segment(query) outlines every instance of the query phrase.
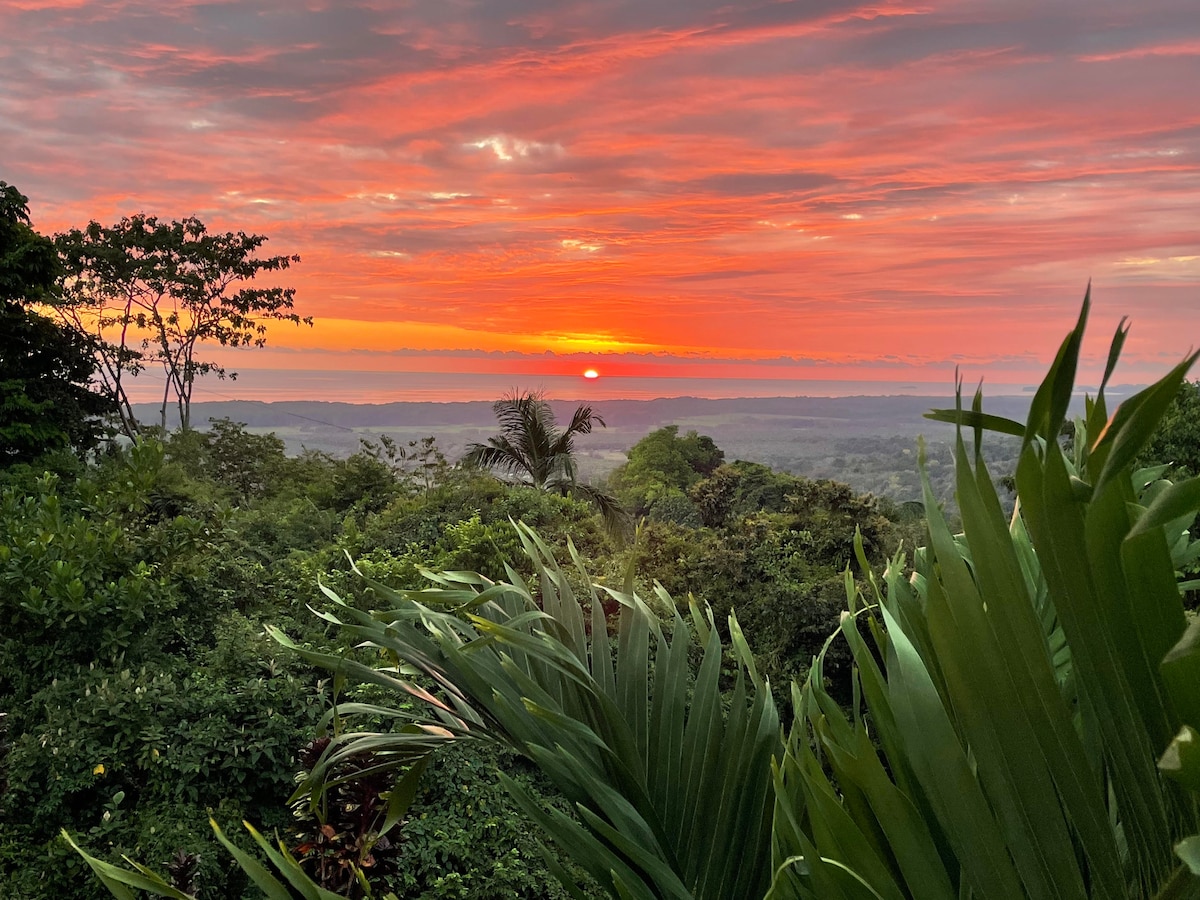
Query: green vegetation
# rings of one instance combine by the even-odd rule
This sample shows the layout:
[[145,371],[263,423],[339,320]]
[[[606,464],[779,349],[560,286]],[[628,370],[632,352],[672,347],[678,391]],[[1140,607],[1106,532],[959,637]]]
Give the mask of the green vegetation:
[[[1183,381],[1147,445],[1139,454],[1135,464],[1157,478],[1179,481],[1200,475],[1200,381]],[[1173,559],[1185,593],[1185,605],[1192,610],[1200,609],[1200,546],[1182,544],[1177,540],[1173,548]],[[1189,521],[1179,523],[1191,534],[1200,535],[1200,515]],[[1152,478],[1150,490],[1154,490]]]
[[618,532],[625,526],[627,517],[614,497],[579,480],[577,474],[575,437],[592,433],[594,425],[606,426],[604,420],[588,406],[577,407],[566,429],[558,429],[551,406],[540,392],[530,392],[503,397],[492,406],[502,433],[489,439],[486,444],[471,444],[463,458],[463,465],[498,470],[540,490],[555,491],[564,495],[575,493],[596,505],[613,531]]
[[[294,849],[328,823],[289,813],[286,802],[311,742],[321,740],[335,684],[264,636],[267,621],[304,644],[346,648],[309,611],[318,577],[357,588],[344,554],[394,584],[417,585],[423,566],[503,571],[501,559],[519,546],[508,519],[525,518],[552,535],[571,531],[602,553],[611,551],[597,516],[581,503],[449,467],[428,444],[394,460],[376,445],[342,461],[320,456],[286,457],[277,443],[222,421],[209,432],[181,432],[163,444],[144,440],[70,476],[34,476],[35,468],[9,468],[0,498],[0,606],[6,626],[0,644],[0,702],[5,732],[0,753],[0,896],[100,897],[104,888],[83,876],[82,860],[56,837],[65,826],[93,851],[159,861],[195,857],[193,877],[203,897],[240,897],[249,883],[226,864],[207,827],[208,809],[226,828],[245,818],[288,836]],[[541,897],[548,873],[514,803],[494,779],[498,765],[538,793],[550,788],[529,765],[483,748],[446,755],[431,766],[387,860],[403,895]],[[370,694],[351,689],[340,698],[368,700]]]
[[96,369],[91,342],[36,311],[35,307],[60,303],[62,269],[51,240],[35,233],[30,226],[27,199],[15,188],[0,180],[0,465],[31,461],[46,450],[69,449],[84,453],[96,446],[101,436],[100,417],[112,410],[112,403],[88,388]]
[[[363,684],[372,701],[339,705],[340,724],[295,795],[312,812],[366,773],[344,773],[350,763],[400,775],[379,798],[374,844],[346,863],[361,891],[367,892],[378,838],[402,822],[424,767],[448,746],[496,745],[528,759],[572,806],[566,810],[504,775],[505,786],[544,837],[547,864],[572,896],[657,897],[1191,897],[1200,895],[1200,759],[1195,750],[1200,712],[1200,626],[1186,615],[1175,570],[1193,548],[1185,529],[1200,506],[1200,479],[1171,483],[1133,464],[1181,386],[1192,357],[1108,417],[1103,386],[1077,421],[1070,449],[1059,444],[1087,312],[1083,314],[1034,400],[1026,425],[982,412],[982,402],[932,414],[959,427],[956,468],[963,534],[952,534],[926,482],[928,540],[909,573],[899,552],[877,576],[860,533],[853,548],[866,583],[844,580],[850,609],[829,645],[845,639],[853,659],[851,700],[840,705],[826,687],[824,649],[806,678],[793,686],[793,726],[781,743],[777,707],[735,616],[729,615],[726,644],[710,607],[691,599],[685,614],[661,588],[652,602],[639,598],[631,569],[619,588],[590,576],[586,559],[568,542],[572,568],[560,568],[553,547],[525,525],[517,529],[530,571],[506,566],[503,581],[454,570],[429,575],[432,588],[396,590],[368,577],[372,612],[333,592],[322,619],[359,645],[356,654],[306,646],[276,629],[275,639],[343,684]],[[1007,519],[979,449],[986,429],[1021,437],[1016,479],[1020,515]],[[286,849],[260,841],[280,876],[315,897],[330,896],[302,876]],[[82,854],[119,898],[126,885],[152,886],[145,872],[114,868]],[[239,856],[267,896],[287,895],[279,878]],[[1125,337],[1118,330],[1105,385]],[[372,887],[378,895],[395,887],[383,878]]]
[[[1200,546],[1190,534],[1200,502],[1194,411],[1200,389],[1184,380],[1193,357],[1109,414],[1105,392],[1126,333],[1118,328],[1101,390],[1066,427],[1088,303],[1021,423],[970,404],[930,414],[953,428],[954,525],[940,504],[931,457],[920,452],[921,501],[900,505],[726,456],[711,437],[671,425],[641,437],[604,489],[579,483],[574,437],[589,434],[598,416],[581,406],[563,430],[540,395],[508,397],[494,405],[502,433],[453,466],[434,439],[365,441],[344,459],[311,450],[289,456],[281,439],[220,419],[204,431],[187,428],[187,389],[176,392],[183,428],[103,446],[101,404],[59,417],[53,397],[89,400],[95,350],[31,308],[59,302],[65,277],[47,241],[30,230],[23,196],[6,186],[0,265],[3,311],[39,353],[3,355],[0,496],[0,896],[133,898],[135,889],[177,898],[321,897],[822,898],[1200,897],[1200,625],[1188,610]],[[1009,514],[989,471],[991,432],[1001,435],[1017,513]],[[595,498],[640,520],[630,543],[598,512]]]
[[[1147,479],[1131,467],[1195,357],[1108,416],[1102,387],[1076,424],[1073,450],[1068,456],[1056,442],[1065,418],[1087,311],[1088,305],[1035,398],[1027,424],[981,415],[978,395],[972,409],[936,413],[969,429],[994,429],[1023,437],[1016,481],[1022,514],[1008,526],[981,458],[958,442],[957,481],[965,534],[955,537],[938,514],[930,514],[931,545],[917,556],[916,578],[905,579],[899,557],[868,592],[851,591],[855,612],[841,630],[852,647],[870,730],[856,707],[847,716],[811,677],[798,692],[799,717],[777,782],[781,808],[802,802],[808,818],[782,829],[776,851],[785,895],[954,897],[967,887],[973,896],[1192,897],[1200,887],[1187,841],[1197,830],[1197,796],[1175,780],[1187,766],[1179,755],[1199,712],[1200,682],[1193,677],[1200,660],[1199,630],[1184,615],[1169,542],[1200,504],[1200,483],[1187,481],[1138,496]],[[1106,383],[1124,338],[1123,328],[1115,337]]]
[[[532,562],[507,569],[524,555],[512,520],[527,522],[561,556],[570,537],[588,568],[617,585],[631,564],[643,567],[637,587],[649,591],[648,577],[680,584],[693,560],[670,548],[687,545],[717,572],[727,531],[651,521],[633,547],[616,546],[592,505],[570,496],[504,483],[475,470],[451,466],[432,441],[366,444],[345,460],[311,453],[289,458],[278,441],[227,421],[109,451],[98,461],[46,477],[37,466],[8,467],[0,503],[0,605],[7,626],[0,647],[0,707],[7,715],[0,781],[0,894],[25,897],[100,897],[104,888],[84,875],[83,860],[56,837],[64,827],[90,852],[118,864],[123,855],[176,871],[171,881],[204,897],[257,896],[241,869],[229,863],[206,823],[210,813],[235,842],[240,818],[281,836],[315,877],[325,860],[327,883],[341,885],[363,837],[384,822],[389,781],[374,782],[359,809],[380,809],[365,820],[340,813],[353,799],[332,799],[324,810],[287,811],[295,777],[317,763],[322,742],[347,729],[384,725],[349,717],[351,703],[379,705],[377,688],[339,684],[264,636],[264,625],[274,625],[299,646],[373,660],[352,638],[311,615],[321,578],[357,609],[371,609],[381,597],[349,569],[347,553],[361,571],[397,590],[427,585],[424,570],[476,571],[497,580],[534,574]],[[553,897],[553,875],[520,808],[498,779],[501,771],[546,810],[573,814],[559,786],[516,749],[470,742],[440,751],[418,782],[411,806],[372,853],[369,876],[401,897]],[[788,671],[803,672],[837,618],[837,601],[810,608],[801,595],[789,605],[806,624],[794,633]],[[791,585],[764,554],[762,569],[730,570],[737,579],[759,578],[763,597],[785,597]],[[759,510],[758,534],[768,534],[789,515]],[[821,572],[828,581],[851,550],[844,540]],[[753,516],[749,499],[738,496],[730,522]],[[769,471],[794,491],[808,483]],[[337,720],[329,717],[335,690],[341,704]],[[763,657],[762,671],[775,671],[782,663]],[[555,859],[586,883],[587,872]],[[730,639],[723,619],[717,635]]]
[[709,437],[690,431],[680,439],[677,425],[670,425],[654,431],[639,441],[629,450],[627,462],[617,468],[610,477],[610,482],[622,504],[636,515],[669,521],[682,519],[684,524],[698,524],[692,505],[688,502],[687,493],[701,478],[711,475],[724,459],[724,454]]
[[1200,476],[1200,381],[1192,382],[1184,381],[1165,412],[1159,426],[1138,459],[1139,464],[1146,467],[1163,464],[1170,465],[1172,477],[1179,479]]

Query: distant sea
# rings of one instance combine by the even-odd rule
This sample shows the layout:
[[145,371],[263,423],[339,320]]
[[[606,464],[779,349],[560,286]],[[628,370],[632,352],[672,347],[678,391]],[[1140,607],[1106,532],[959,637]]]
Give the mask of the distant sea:
[[[209,376],[196,384],[193,401],[248,400],[269,401],[300,400],[358,403],[491,401],[511,391],[543,390],[550,399],[592,401],[625,399],[638,400],[685,397],[710,398],[901,396],[953,397],[954,388],[951,376],[943,382],[913,381],[867,381],[790,379],[754,379],[602,376],[595,379],[572,376],[501,374],[243,369],[236,380],[217,380]],[[161,401],[162,380],[147,372],[133,381],[135,403]],[[1032,389],[1022,384],[984,384],[985,396],[1022,396]]]

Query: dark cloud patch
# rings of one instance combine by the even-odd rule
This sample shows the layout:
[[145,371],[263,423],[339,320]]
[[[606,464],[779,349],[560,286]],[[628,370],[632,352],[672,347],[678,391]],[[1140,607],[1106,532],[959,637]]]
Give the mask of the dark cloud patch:
[[863,6],[855,0],[783,0],[731,3],[725,0],[537,0],[477,0],[467,3],[426,3],[420,13],[426,24],[465,27],[480,45],[494,48],[515,45],[542,47],[648,32],[668,33],[677,32],[731,33],[821,21],[827,17],[845,15]]
[[829,45],[826,53],[812,57],[827,65],[889,69],[928,59],[963,59],[993,55],[1001,65],[1007,52],[1016,57],[1068,60],[1083,55],[1112,53],[1200,36],[1200,22],[1187,2],[1164,2],[1148,7],[1117,3],[1094,4],[1085,16],[1068,4],[1042,4],[1035,7],[1019,4],[976,4],[974,8],[954,6],[932,9],[928,15],[890,18],[884,26],[869,20],[850,20],[837,31],[841,40]]
[[399,73],[425,71],[441,62],[438,50],[414,43],[415,37],[385,14],[366,5],[339,3],[321,11],[265,1],[194,5],[112,5],[99,10],[86,6],[73,11],[39,10],[26,13],[18,20],[52,61],[61,90],[86,89],[97,68],[120,73],[133,87],[145,90],[177,89],[198,101],[250,117],[304,119],[328,107],[321,103],[362,82]]

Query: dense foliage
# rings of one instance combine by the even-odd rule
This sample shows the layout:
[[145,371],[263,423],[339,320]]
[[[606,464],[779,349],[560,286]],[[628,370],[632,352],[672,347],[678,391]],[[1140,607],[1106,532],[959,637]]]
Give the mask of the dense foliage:
[[[961,406],[931,414],[958,427],[956,472],[964,532],[953,534],[926,483],[927,546],[919,549],[910,575],[899,552],[879,579],[859,535],[853,549],[868,584],[845,582],[850,611],[839,624],[853,658],[851,702],[835,703],[823,676],[825,650],[794,693],[795,719],[783,744],[773,698],[733,614],[728,619],[728,655],[710,608],[692,599],[687,617],[659,587],[657,604],[639,598],[631,571],[619,588],[589,577],[585,561],[569,543],[573,571],[526,525],[517,529],[531,574],[507,566],[501,582],[468,572],[429,573],[433,588],[396,591],[368,578],[375,602],[370,613],[335,594],[324,620],[372,651],[364,657],[303,646],[279,631],[275,638],[311,663],[375,692],[375,702],[342,705],[338,711],[361,725],[331,737],[296,796],[316,810],[369,772],[342,777],[345,765],[370,761],[369,773],[404,772],[389,792],[379,838],[402,818],[428,759],[449,747],[489,743],[529,759],[573,804],[575,816],[546,806],[528,787],[504,779],[526,816],[541,826],[552,872],[575,898],[599,890],[615,898],[829,898],[1195,897],[1200,889],[1200,623],[1186,615],[1176,570],[1195,548],[1186,530],[1200,505],[1200,479],[1166,482],[1162,469],[1133,468],[1195,356],[1108,415],[1104,392],[1126,332],[1118,329],[1102,385],[1075,423],[1073,445],[1060,445],[1088,308],[1034,397],[1026,424]],[[1021,437],[1017,514],[1007,519],[980,450],[984,429]],[[185,899],[147,870],[123,870],[82,855],[119,898],[130,884]],[[291,855],[253,834],[279,874],[312,898],[336,897],[303,876]],[[268,896],[288,895],[278,877],[235,850],[235,857]],[[365,893],[376,860],[360,856],[349,865]],[[584,872],[555,862],[553,846]],[[962,432],[973,431],[973,454]]]
[[[0,807],[0,885],[12,896],[84,896],[74,861],[59,851],[56,823],[73,823],[103,845],[165,858],[178,850],[194,852],[205,839],[183,811],[212,807],[231,817],[254,813],[267,822],[282,823],[278,801],[290,784],[295,750],[321,715],[323,701],[316,679],[265,643],[255,620],[266,608],[261,591],[267,576],[246,553],[225,509],[167,460],[160,444],[138,444],[68,483],[50,475],[0,491],[0,605],[6,625],[0,648],[0,685],[9,739]],[[204,881],[225,880],[212,854],[203,853]],[[287,611],[270,604],[272,618]]]
[[71,448],[82,453],[96,446],[102,433],[100,417],[112,410],[112,404],[88,385],[97,369],[91,341],[38,312],[37,307],[61,303],[60,284],[63,271],[52,241],[31,228],[26,198],[14,187],[0,180],[0,467],[30,461],[47,450]]
[[691,431],[681,438],[678,434],[678,426],[668,425],[649,434],[634,445],[628,453],[628,461],[616,469],[609,478],[614,491],[625,507],[637,516],[650,516],[657,519],[681,521],[685,524],[697,524],[698,520],[686,494],[701,479],[712,474],[724,459],[724,454],[710,438]]
[[[763,671],[802,673],[843,606],[832,588],[852,546],[837,534],[856,525],[888,545],[892,527],[868,498],[739,462],[725,468],[744,475],[742,488],[728,487],[725,520],[713,527],[649,521],[634,545],[621,548],[590,503],[451,466],[431,439],[400,448],[388,441],[367,442],[346,460],[315,453],[287,457],[279,440],[221,419],[208,428],[140,442],[54,475],[36,466],[9,470],[0,503],[0,606],[6,625],[0,645],[0,690],[7,734],[0,799],[0,890],[22,897],[99,896],[100,886],[80,880],[80,859],[55,837],[66,826],[94,852],[175,863],[201,896],[236,896],[247,887],[240,869],[225,862],[205,824],[209,808],[226,827],[244,817],[323,853],[352,844],[350,826],[315,844],[326,822],[288,815],[285,804],[310,743],[323,735],[334,684],[264,638],[263,623],[275,624],[304,646],[337,647],[343,639],[310,616],[319,577],[356,604],[375,602],[347,561],[394,588],[417,588],[425,570],[477,571],[499,580],[522,550],[511,521],[526,521],[561,552],[569,535],[592,568],[617,581],[631,562],[642,570],[640,583],[687,584],[727,608],[735,592],[756,581],[761,613],[747,607],[747,629],[764,640]],[[557,791],[527,762],[480,747],[440,756],[426,773],[402,826],[391,836],[378,870],[401,896],[545,896],[552,879],[514,801],[495,778],[499,768],[550,804]],[[731,553],[746,559],[726,570],[739,587],[714,580]],[[785,629],[768,612],[774,601],[786,602]],[[714,574],[710,590],[695,582],[694,565]],[[351,688],[340,698],[368,702],[371,692]],[[826,593],[798,593],[798,585],[819,583]]]

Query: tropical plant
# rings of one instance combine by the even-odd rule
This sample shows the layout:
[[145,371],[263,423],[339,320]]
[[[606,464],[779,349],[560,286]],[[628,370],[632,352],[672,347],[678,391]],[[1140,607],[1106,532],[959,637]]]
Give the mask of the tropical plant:
[[[311,662],[335,671],[337,678],[379,685],[395,693],[394,704],[342,704],[338,716],[384,716],[400,724],[390,732],[345,732],[332,740],[298,793],[315,809],[338,782],[336,774],[345,762],[372,754],[372,770],[413,767],[448,740],[471,739],[497,742],[533,760],[576,808],[578,819],[540,805],[510,779],[500,776],[524,809],[581,868],[614,897],[733,898],[761,896],[770,879],[770,762],[781,753],[778,714],[734,619],[729,626],[735,639],[724,648],[710,615],[694,604],[689,622],[664,595],[670,629],[647,603],[628,591],[590,586],[581,601],[546,545],[530,530],[518,525],[524,549],[535,565],[539,598],[511,567],[507,584],[463,573],[432,575],[436,588],[397,592],[375,582],[371,585],[390,608],[373,613],[358,612],[331,593],[336,612],[324,616],[380,655],[377,667],[296,646],[278,631],[275,636]],[[586,896],[548,848],[547,863],[575,898]],[[720,687],[728,649],[736,670],[732,694],[723,698]],[[611,646],[604,598],[619,606],[615,648]],[[437,695],[401,674],[409,670],[427,677]],[[694,676],[690,663],[696,637],[704,649]],[[400,799],[409,794],[405,774],[394,790]],[[112,867],[97,869],[109,884],[115,877]]]
[[578,480],[575,456],[575,438],[591,433],[595,425],[606,427],[604,420],[589,406],[578,406],[567,427],[560,430],[551,407],[541,391],[510,394],[495,402],[493,408],[502,432],[488,439],[487,444],[471,444],[461,461],[464,465],[495,470],[540,489],[566,494],[575,493],[595,504],[611,528],[620,531],[627,523],[627,518],[615,497]]
[[[892,560],[881,580],[871,573],[866,597],[847,580],[851,609],[841,627],[856,662],[855,704],[847,713],[823,691],[820,659],[795,699],[800,712],[776,775],[775,898],[1200,897],[1194,835],[1198,824],[1196,796],[1166,777],[1171,761],[1155,762],[1171,740],[1176,770],[1188,756],[1196,779],[1195,733],[1180,729],[1200,717],[1200,625],[1186,623],[1167,539],[1200,505],[1200,479],[1158,488],[1146,507],[1137,496],[1148,477],[1131,466],[1196,356],[1121,406],[1109,421],[1104,393],[1127,331],[1118,328],[1100,390],[1077,423],[1070,457],[1057,441],[1068,408],[1089,302],[1033,401],[1026,425],[982,413],[979,393],[971,409],[937,410],[930,417],[957,423],[957,494],[965,534],[951,534],[924,479],[931,545],[917,554],[915,575],[905,578],[902,555]],[[1007,523],[981,455],[983,430],[1018,435],[1023,442],[1016,478],[1019,513]],[[973,459],[961,432],[974,430]]]
[[[265,898],[272,900],[290,900],[294,896],[287,885],[294,887],[305,900],[344,900],[344,896],[318,886],[309,879],[300,864],[290,855],[282,844],[275,846],[247,823],[246,829],[282,880],[253,856],[230,840],[213,819],[209,821],[219,842],[243,869]],[[91,856],[64,830],[61,836],[85,861],[93,873],[118,900],[137,900],[133,889],[176,900],[197,900],[193,896],[143,865],[130,861],[133,868],[124,869]],[[388,895],[384,900],[397,900],[393,895]]]
[[[508,582],[493,583],[477,576],[445,572],[432,590],[399,592],[372,585],[393,607],[371,615],[341,604],[331,620],[382,652],[387,669],[408,660],[445,692],[438,698],[416,685],[352,661],[297,648],[302,657],[351,679],[369,680],[423,700],[436,719],[414,719],[397,734],[347,734],[335,742],[302,790],[319,798],[324,771],[369,749],[405,765],[450,737],[492,739],[532,759],[576,808],[580,821],[543,809],[508,781],[525,810],[594,879],[615,897],[743,897],[758,894],[766,885],[770,815],[768,774],[771,759],[779,752],[777,712],[734,619],[730,624],[737,676],[726,716],[719,687],[724,650],[713,621],[696,605],[687,621],[663,593],[671,627],[664,629],[656,612],[632,591],[590,586],[581,600],[546,545],[530,530],[518,525],[526,553],[536,568],[538,598],[511,567]],[[619,607],[614,661],[604,598]],[[699,670],[691,680],[693,634],[704,649]],[[586,585],[591,582],[571,547],[577,573]],[[551,868],[573,887],[559,864]]]

